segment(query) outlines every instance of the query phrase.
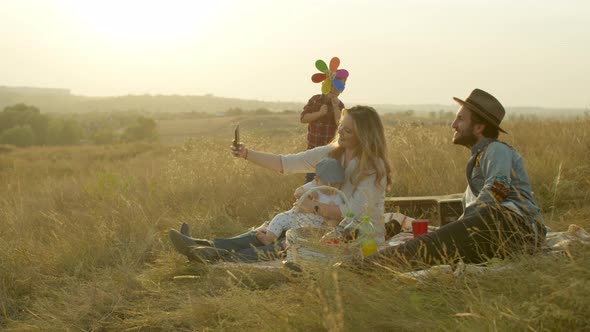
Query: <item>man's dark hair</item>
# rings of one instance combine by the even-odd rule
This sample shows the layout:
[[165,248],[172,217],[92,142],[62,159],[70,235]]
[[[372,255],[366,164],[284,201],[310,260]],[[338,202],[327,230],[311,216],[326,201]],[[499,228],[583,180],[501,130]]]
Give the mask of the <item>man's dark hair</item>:
[[492,125],[482,117],[480,115],[473,111],[471,111],[471,121],[475,124],[481,124],[485,125],[485,127],[482,133],[484,137],[493,138],[493,139],[497,139],[499,135],[499,131],[498,128]]

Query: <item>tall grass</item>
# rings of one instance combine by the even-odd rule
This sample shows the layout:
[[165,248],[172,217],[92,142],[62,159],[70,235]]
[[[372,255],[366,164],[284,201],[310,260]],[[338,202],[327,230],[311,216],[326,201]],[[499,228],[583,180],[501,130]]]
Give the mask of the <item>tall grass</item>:
[[[470,274],[457,278],[435,273],[421,282],[412,282],[386,269],[363,273],[331,268],[312,269],[297,277],[284,271],[228,265],[205,266],[190,264],[172,250],[165,231],[186,221],[199,237],[229,236],[245,230],[290,207],[293,190],[303,182],[303,175],[280,175],[229,156],[227,140],[200,138],[173,145],[135,145],[2,149],[0,162],[0,329],[15,330],[258,330],[268,331],[347,330],[581,330],[590,328],[589,282],[590,250],[582,245],[571,247],[572,258],[564,256],[519,257],[494,265],[511,267],[484,274]],[[590,154],[589,119],[573,121],[518,121],[507,123],[505,139],[523,154],[537,199],[551,228],[563,231],[571,222],[590,229]],[[469,151],[449,143],[452,133],[446,124],[411,122],[389,124],[386,130],[394,178],[391,196],[437,195],[461,192],[465,189],[464,169]],[[243,135],[249,146],[266,151],[288,153],[303,149],[303,132],[297,123],[277,131],[271,116],[262,126]],[[192,278],[173,278],[187,274]]]

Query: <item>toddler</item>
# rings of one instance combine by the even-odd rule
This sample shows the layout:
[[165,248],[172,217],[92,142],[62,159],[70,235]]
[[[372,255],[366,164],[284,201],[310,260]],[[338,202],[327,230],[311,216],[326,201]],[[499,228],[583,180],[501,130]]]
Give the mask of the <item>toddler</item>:
[[[262,227],[256,232],[256,236],[263,244],[268,245],[274,242],[282,233],[291,228],[304,227],[319,227],[323,225],[325,221],[324,217],[313,213],[306,213],[300,212],[297,206],[287,211],[277,214],[266,227]],[[316,165],[315,172],[316,174],[313,180],[296,189],[294,195],[298,199],[306,192],[312,188],[319,186],[328,186],[339,189],[344,181],[344,169],[337,160],[327,157],[320,160]],[[319,202],[325,204],[332,204],[340,207],[345,204],[342,199],[335,190],[324,189],[311,194],[316,197]]]

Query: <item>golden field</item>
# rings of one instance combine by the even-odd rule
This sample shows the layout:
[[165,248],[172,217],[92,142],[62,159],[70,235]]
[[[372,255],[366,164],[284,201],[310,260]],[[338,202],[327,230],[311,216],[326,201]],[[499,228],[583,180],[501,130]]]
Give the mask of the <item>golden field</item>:
[[[577,244],[570,248],[571,256],[542,255],[490,262],[511,267],[491,273],[456,278],[434,274],[417,283],[385,269],[368,273],[320,266],[296,277],[280,269],[265,269],[254,266],[188,264],[186,258],[173,251],[166,232],[187,221],[196,237],[232,236],[260,223],[292,205],[292,191],[305,180],[303,175],[280,175],[232,157],[229,151],[233,125],[240,121],[243,141],[253,149],[278,153],[297,152],[305,147],[305,126],[298,123],[297,114],[227,118],[159,121],[161,143],[94,146],[16,148],[0,147],[0,330],[23,331],[376,331],[440,330],[445,331],[590,330],[590,248]],[[510,134],[501,136],[524,156],[536,197],[552,230],[564,230],[572,223],[590,230],[590,117],[572,119],[522,119],[507,121],[505,128]],[[462,192],[466,185],[464,169],[469,150],[451,144],[450,122],[385,115],[384,119],[394,182],[389,196],[441,195]]]

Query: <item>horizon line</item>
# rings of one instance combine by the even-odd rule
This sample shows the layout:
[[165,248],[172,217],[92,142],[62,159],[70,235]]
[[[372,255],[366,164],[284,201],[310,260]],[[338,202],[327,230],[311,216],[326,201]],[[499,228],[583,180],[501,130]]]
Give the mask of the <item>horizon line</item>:
[[[196,94],[183,94],[137,93],[129,93],[117,95],[90,95],[73,93],[72,89],[66,88],[31,86],[18,86],[0,85],[0,89],[24,89],[53,90],[67,92],[67,95],[71,96],[89,98],[106,98],[129,97],[140,97],[145,96],[156,97],[160,96],[179,97],[205,97],[231,99],[247,101],[251,101],[271,103],[288,103],[305,104],[305,101],[266,100],[264,99],[248,99],[233,97],[215,95],[214,93]],[[403,103],[379,102],[375,103],[359,102],[352,102],[349,104],[362,105],[371,105],[394,106],[438,106],[455,107],[452,101],[448,104],[435,102],[427,103]],[[525,108],[548,109],[579,110],[590,111],[590,103],[589,105],[580,107],[568,106],[548,106],[526,105],[503,105],[507,108]]]

